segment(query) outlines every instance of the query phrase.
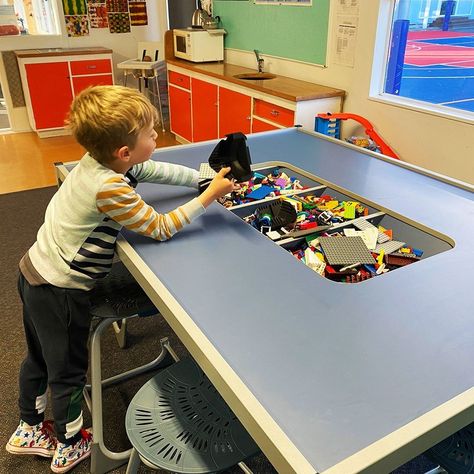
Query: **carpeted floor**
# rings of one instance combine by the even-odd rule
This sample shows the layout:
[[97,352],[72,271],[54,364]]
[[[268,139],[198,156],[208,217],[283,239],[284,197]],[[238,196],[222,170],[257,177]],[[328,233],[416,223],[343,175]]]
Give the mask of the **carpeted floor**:
[[[0,275],[1,299],[0,314],[1,328],[3,335],[0,339],[0,379],[2,384],[0,410],[1,423],[0,428],[0,474],[39,473],[50,473],[48,459],[30,456],[16,456],[8,454],[3,447],[18,423],[17,394],[17,378],[19,367],[25,353],[25,346],[21,318],[21,305],[16,289],[18,271],[17,266],[21,257],[35,240],[36,233],[42,222],[45,209],[56,189],[53,187],[0,195],[0,208],[2,212],[3,221],[0,227]],[[150,347],[156,347],[159,352],[159,339],[165,336],[170,338],[172,346],[180,357],[186,356],[186,351],[164,320],[158,316],[130,321],[128,332],[128,348],[120,350],[111,331],[104,336],[102,346],[103,376],[107,377],[123,370],[137,366],[152,358]],[[150,378],[149,374],[104,391],[103,407],[106,445],[112,450],[118,451],[130,447],[124,428],[124,415],[129,402],[141,385]],[[434,466],[421,456],[396,470],[396,474],[422,474]],[[248,464],[255,474],[271,474],[276,472],[262,454],[249,461]],[[79,474],[89,472],[89,461],[85,461],[77,466],[72,472]],[[90,425],[90,418],[85,408],[86,427]],[[125,466],[110,472],[117,473],[125,473]],[[139,473],[158,472],[146,469],[142,466]],[[236,468],[228,472],[234,474],[242,471]],[[47,409],[47,417],[51,416]]]

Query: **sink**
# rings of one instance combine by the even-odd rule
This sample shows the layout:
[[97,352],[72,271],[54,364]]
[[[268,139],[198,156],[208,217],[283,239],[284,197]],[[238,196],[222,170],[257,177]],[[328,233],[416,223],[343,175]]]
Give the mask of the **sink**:
[[276,75],[269,73],[261,72],[263,73],[256,72],[254,73],[250,73],[238,74],[233,77],[244,80],[266,80],[276,78]]

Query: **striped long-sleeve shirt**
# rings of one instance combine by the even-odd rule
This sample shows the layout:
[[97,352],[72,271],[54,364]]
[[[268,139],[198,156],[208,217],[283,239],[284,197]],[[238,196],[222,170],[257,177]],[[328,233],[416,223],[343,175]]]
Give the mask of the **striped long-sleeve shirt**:
[[118,232],[123,227],[158,240],[166,240],[205,211],[199,200],[195,198],[174,210],[160,215],[138,195],[134,188],[138,182],[149,182],[197,187],[198,172],[187,167],[149,160],[133,167],[125,176],[107,168],[86,154],[67,177],[47,207],[44,223],[38,232],[37,240],[20,263],[20,269],[31,284],[49,283],[59,287],[83,289],[90,289],[97,279],[105,277],[111,268]]

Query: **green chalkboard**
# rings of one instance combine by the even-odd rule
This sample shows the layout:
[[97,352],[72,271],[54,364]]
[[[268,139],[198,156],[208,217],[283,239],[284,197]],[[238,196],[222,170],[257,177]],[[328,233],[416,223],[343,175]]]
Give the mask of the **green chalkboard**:
[[256,49],[265,54],[303,61],[321,65],[326,65],[326,57],[329,13],[329,0],[313,0],[312,6],[279,5],[268,5],[256,4],[251,0],[213,0],[213,14],[220,16],[222,28],[226,28],[225,47],[250,51]]

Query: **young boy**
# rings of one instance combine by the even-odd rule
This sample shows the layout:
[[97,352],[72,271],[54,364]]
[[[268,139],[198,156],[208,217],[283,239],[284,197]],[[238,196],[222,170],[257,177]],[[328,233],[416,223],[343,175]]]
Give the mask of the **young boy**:
[[[106,276],[111,268],[117,235],[122,227],[159,240],[166,240],[203,213],[214,200],[234,190],[236,184],[225,177],[231,168],[222,169],[202,194],[167,214],[160,214],[142,200],[134,188],[139,181],[198,187],[198,171],[186,167],[153,161],[149,159],[155,149],[157,136],[154,127],[158,117],[155,109],[143,95],[133,89],[117,86],[97,86],[86,89],[76,97],[71,107],[68,123],[74,137],[88,151],[67,177],[47,207],[44,223],[38,232],[36,241],[20,262],[19,291],[23,304],[23,317],[28,353],[21,367],[19,381],[20,390],[19,403],[21,422],[6,446],[7,451],[16,454],[33,454],[52,458],[51,471],[62,474],[90,455],[92,433],[83,428],[81,404],[88,363],[87,344],[90,324],[89,293],[97,280]],[[54,434],[51,421],[44,421],[47,385],[50,389],[55,430]]]

